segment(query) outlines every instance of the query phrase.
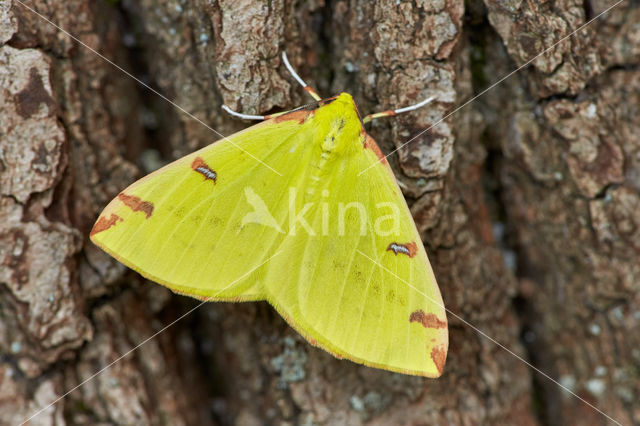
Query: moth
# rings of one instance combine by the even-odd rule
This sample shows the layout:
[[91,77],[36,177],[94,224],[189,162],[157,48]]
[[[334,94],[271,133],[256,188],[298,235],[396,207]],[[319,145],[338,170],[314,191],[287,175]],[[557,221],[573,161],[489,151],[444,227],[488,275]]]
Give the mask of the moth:
[[235,116],[263,121],[182,158],[142,178],[121,192],[101,213],[90,234],[92,242],[138,273],[178,293],[209,301],[268,301],[306,340],[336,356],[372,367],[408,374],[435,377],[442,375],[448,347],[448,333],[445,309],[430,263],[410,212],[391,169],[375,141],[365,132],[364,125],[373,119],[416,109],[431,101],[432,97],[414,106],[369,115],[361,119],[352,97],[346,93],[324,100],[298,76],[283,53],[283,61],[296,80],[318,101],[315,110],[302,109],[265,116],[249,116],[224,109]]

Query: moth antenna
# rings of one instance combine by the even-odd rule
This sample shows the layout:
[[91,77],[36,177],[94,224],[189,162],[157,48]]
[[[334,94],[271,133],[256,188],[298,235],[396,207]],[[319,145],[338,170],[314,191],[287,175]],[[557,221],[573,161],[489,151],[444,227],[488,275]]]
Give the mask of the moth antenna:
[[394,116],[398,114],[415,110],[420,108],[428,104],[437,98],[435,96],[431,96],[426,99],[416,104],[401,108],[393,110],[388,110],[381,112],[370,114],[364,117],[363,124],[365,124],[377,118],[387,117]]
[[282,51],[282,58],[287,69],[290,73],[298,82],[303,87],[306,92],[310,94],[316,101],[320,101],[322,99],[318,93],[312,88],[306,84],[296,72],[293,68],[289,62],[287,57],[286,52]]
[[239,113],[231,109],[227,106],[223,104],[221,108],[231,115],[240,118],[250,120],[265,120],[265,116],[261,115],[252,115]]
[[317,102],[312,102],[314,103],[307,104],[288,111],[284,111],[267,115],[252,115],[239,113],[231,109],[227,105],[222,105],[222,109],[231,115],[240,118],[250,120],[266,120],[287,114],[296,111],[301,110],[311,105],[315,105]]

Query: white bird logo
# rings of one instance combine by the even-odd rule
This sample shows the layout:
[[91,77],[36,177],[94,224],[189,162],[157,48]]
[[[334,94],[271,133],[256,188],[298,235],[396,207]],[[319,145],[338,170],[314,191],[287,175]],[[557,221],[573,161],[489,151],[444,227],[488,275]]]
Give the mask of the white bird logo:
[[244,192],[248,203],[253,207],[254,211],[246,214],[242,220],[242,228],[247,224],[253,223],[270,227],[276,230],[280,233],[283,233],[282,229],[271,214],[262,198],[254,191],[252,187],[246,187]]

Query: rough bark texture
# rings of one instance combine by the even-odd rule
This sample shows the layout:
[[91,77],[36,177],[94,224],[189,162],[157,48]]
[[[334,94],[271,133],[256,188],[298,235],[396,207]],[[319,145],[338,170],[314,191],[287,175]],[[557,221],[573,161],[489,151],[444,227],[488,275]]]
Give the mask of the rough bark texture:
[[[374,121],[369,130],[385,152],[402,147],[389,159],[410,202],[449,309],[623,424],[640,424],[640,152],[640,5],[627,1],[573,37],[553,45],[613,2],[602,0],[511,1],[487,0],[396,1],[124,0],[117,2],[78,0],[36,0],[25,3],[220,132],[227,135],[246,126],[220,112],[222,102],[243,113],[265,113],[290,108],[310,101],[283,68],[279,54],[284,49],[302,76],[326,97],[346,90],[354,95],[362,112],[408,105],[434,94],[439,100],[426,108],[391,119]],[[15,1],[0,0],[0,424],[17,424],[61,396],[195,306],[194,302],[141,279],[89,243],[88,232],[101,208],[129,182],[160,165],[216,140],[217,136]],[[450,319],[451,344],[444,375],[438,381],[393,374],[338,360],[306,343],[265,303],[209,304],[198,309],[34,418],[31,424],[411,424],[415,425],[476,424],[606,424],[606,418],[540,375],[452,315]],[[401,146],[495,81],[550,46],[550,52],[411,142]]]

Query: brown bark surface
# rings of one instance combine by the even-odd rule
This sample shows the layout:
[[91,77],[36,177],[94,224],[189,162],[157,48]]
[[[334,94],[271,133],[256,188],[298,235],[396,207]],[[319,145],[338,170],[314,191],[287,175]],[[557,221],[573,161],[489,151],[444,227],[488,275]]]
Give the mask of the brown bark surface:
[[[25,3],[225,136],[247,126],[221,112],[222,103],[242,113],[261,114],[292,108],[310,101],[285,70],[279,55],[284,49],[302,77],[325,97],[347,90],[364,113],[406,106],[435,94],[437,101],[415,112],[371,123],[369,131],[385,153],[401,148],[389,158],[413,211],[450,314],[450,349],[443,377],[433,380],[390,373],[342,361],[308,344],[265,303],[206,304],[188,315],[97,376],[91,376],[195,307],[198,303],[144,280],[89,243],[88,233],[99,212],[122,188],[156,167],[215,141],[218,136],[14,0],[0,0],[0,424],[17,424],[44,408],[30,424],[115,424],[256,425],[265,424],[558,425],[607,424],[607,418],[539,374],[477,331],[483,332],[622,424],[640,424],[640,4],[628,0],[567,40],[559,41],[612,4],[613,0],[510,1],[506,0],[377,1],[149,0],[134,1],[36,0]],[[449,113],[548,47],[550,51],[450,117]]]

